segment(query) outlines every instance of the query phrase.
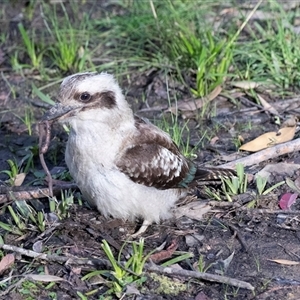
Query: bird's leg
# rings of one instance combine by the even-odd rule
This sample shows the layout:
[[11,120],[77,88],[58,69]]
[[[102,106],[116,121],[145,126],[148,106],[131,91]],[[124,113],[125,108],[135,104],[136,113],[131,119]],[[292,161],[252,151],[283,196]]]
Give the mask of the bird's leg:
[[142,234],[143,233],[147,230],[148,226],[152,224],[153,223],[145,219],[143,222],[143,223],[139,229],[138,231],[131,235],[131,237],[135,238]]

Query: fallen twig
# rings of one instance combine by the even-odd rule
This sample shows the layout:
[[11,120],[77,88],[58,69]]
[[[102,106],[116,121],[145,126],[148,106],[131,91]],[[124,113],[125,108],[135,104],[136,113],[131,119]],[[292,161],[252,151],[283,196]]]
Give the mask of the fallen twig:
[[209,201],[208,204],[214,207],[221,207],[232,208],[238,210],[246,211],[250,213],[269,214],[285,214],[296,215],[300,215],[300,210],[283,210],[277,209],[279,210],[269,209],[264,209],[250,208],[243,206],[242,205],[238,203],[230,202],[222,201],[224,202],[214,201]]
[[253,213],[266,214],[287,214],[296,215],[300,215],[300,210],[282,210],[264,209],[256,209],[244,207],[241,207],[237,209],[239,210],[248,211]]
[[229,227],[236,235],[241,245],[247,253],[248,251],[249,253],[249,248],[243,236],[238,228],[232,224],[231,224],[228,222],[227,221],[214,218],[215,221],[220,223],[224,225],[225,226]]
[[0,249],[11,251],[36,259],[41,259],[47,261],[54,262],[71,264],[80,265],[84,265],[93,267],[102,266],[111,267],[111,263],[107,260],[97,259],[91,258],[93,259],[84,258],[70,257],[53,254],[50,254],[40,253],[30,250],[6,244],[0,244]]
[[[163,267],[156,265],[152,262],[145,264],[145,271],[151,272],[155,272],[160,274],[178,276],[191,278],[195,278],[209,281],[213,282],[217,282],[226,284],[240,288],[244,288],[253,291],[254,287],[249,283],[232,278],[229,277],[194,271],[184,270],[180,270],[170,267]],[[68,265],[72,264],[79,265],[85,265],[94,268],[96,268],[100,266],[111,267],[111,265],[109,261],[105,259],[98,259],[80,258],[70,257],[52,254],[38,253],[34,251],[6,244],[0,244],[0,249],[11,251],[36,259],[42,259],[48,261],[52,261],[60,263],[67,263]],[[122,266],[124,265],[122,262]]]
[[294,140],[268,148],[250,155],[246,157],[241,158],[231,162],[223,164],[217,167],[226,168],[233,168],[239,163],[243,164],[245,166],[251,166],[267,160],[273,158],[286,154],[300,151],[300,140],[299,138]]
[[225,276],[222,276],[208,273],[204,273],[195,271],[191,271],[182,269],[182,270],[169,267],[162,267],[154,264],[150,264],[146,266],[146,267],[148,271],[156,272],[161,274],[170,275],[174,275],[184,277],[194,278],[201,279],[213,282],[217,282],[226,284],[240,288],[244,288],[252,291],[255,289],[254,288],[250,283]]
[[[1,204],[17,200],[29,200],[43,198],[47,197],[51,197],[50,193],[49,188],[43,188],[29,187],[25,190],[15,190],[9,187],[10,188],[4,187],[6,188],[2,187],[0,189],[0,204]],[[66,184],[56,186],[53,188],[52,195],[57,194],[61,192],[61,190],[72,189],[76,189],[78,188],[76,184],[72,183],[64,183]]]

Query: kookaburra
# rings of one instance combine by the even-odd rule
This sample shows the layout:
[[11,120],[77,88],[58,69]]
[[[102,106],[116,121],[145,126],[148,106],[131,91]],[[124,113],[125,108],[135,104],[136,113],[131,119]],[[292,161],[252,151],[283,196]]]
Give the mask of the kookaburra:
[[230,170],[198,168],[193,162],[183,156],[168,134],[144,119],[134,115],[119,86],[113,76],[105,73],[80,73],[68,77],[63,80],[59,93],[59,103],[54,106],[44,115],[43,120],[53,121],[57,120],[70,126],[70,130],[65,155],[65,160],[71,174],[81,191],[84,197],[104,215],[128,220],[143,219],[143,224],[137,234],[144,232],[149,224],[156,223],[171,216],[171,209],[178,200],[186,195],[189,186],[198,179],[211,179],[223,175],[230,175]]

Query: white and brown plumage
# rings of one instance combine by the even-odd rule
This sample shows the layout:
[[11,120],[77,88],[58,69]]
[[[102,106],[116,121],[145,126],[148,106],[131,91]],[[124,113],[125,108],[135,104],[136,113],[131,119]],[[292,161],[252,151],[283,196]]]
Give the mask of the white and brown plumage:
[[123,95],[119,86],[111,74],[80,73],[65,78],[61,85],[59,96],[60,103],[56,105],[44,116],[45,120],[57,120],[68,123],[71,127],[65,155],[65,159],[71,174],[87,200],[106,216],[132,220],[138,217],[143,218],[144,222],[138,233],[143,232],[149,224],[171,217],[171,209],[178,200],[186,195],[188,187],[197,179],[211,179],[223,174],[228,175],[231,171],[218,169],[199,169],[190,161],[183,156],[168,134],[146,121],[134,115]]

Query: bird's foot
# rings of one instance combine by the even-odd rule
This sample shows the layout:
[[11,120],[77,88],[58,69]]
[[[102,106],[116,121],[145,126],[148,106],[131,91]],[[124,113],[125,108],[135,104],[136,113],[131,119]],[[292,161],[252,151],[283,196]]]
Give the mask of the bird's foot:
[[138,231],[131,235],[132,238],[135,238],[139,236],[146,231],[149,226],[150,225],[153,223],[147,220],[144,220],[142,225],[141,226]]

